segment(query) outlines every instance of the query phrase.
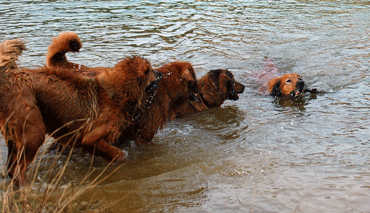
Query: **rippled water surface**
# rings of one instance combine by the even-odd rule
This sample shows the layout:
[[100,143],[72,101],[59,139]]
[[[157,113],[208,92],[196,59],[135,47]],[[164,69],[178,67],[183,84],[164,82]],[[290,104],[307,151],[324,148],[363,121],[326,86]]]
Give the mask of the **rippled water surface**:
[[[108,202],[119,201],[109,209],[113,212],[135,211],[140,212],[367,212],[370,208],[369,198],[370,192],[370,111],[370,4],[366,1],[214,1],[44,1],[0,1],[0,40],[22,37],[28,41],[28,49],[20,60],[22,67],[35,67],[44,64],[46,51],[53,37],[64,31],[73,31],[78,33],[83,43],[80,53],[67,55],[71,61],[91,66],[112,66],[121,59],[132,54],[139,54],[147,58],[155,68],[175,60],[190,61],[193,65],[199,78],[214,68],[227,68],[234,73],[236,79],[248,87],[238,101],[226,101],[222,107],[170,122],[164,130],[157,134],[150,145],[139,147],[131,145],[124,147],[131,159],[100,185],[95,198]],[[266,56],[274,59],[282,73],[296,72],[303,76],[308,86],[327,92],[322,94],[307,96],[302,100],[276,100],[258,93],[259,86],[252,76],[263,68],[263,60]],[[67,173],[63,178],[65,185],[81,181],[89,166],[91,157],[74,155],[68,164]],[[40,185],[48,163],[53,157],[51,153],[44,157],[39,173]],[[3,165],[7,154],[5,142],[1,139],[0,147]],[[98,159],[93,166],[99,171],[103,170],[106,163]]]

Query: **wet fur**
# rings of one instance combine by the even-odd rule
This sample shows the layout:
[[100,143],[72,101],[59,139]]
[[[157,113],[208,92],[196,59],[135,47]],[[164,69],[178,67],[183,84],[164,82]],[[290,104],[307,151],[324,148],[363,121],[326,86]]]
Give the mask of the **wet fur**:
[[[101,69],[99,76],[92,78],[75,74],[64,69],[43,67],[38,69],[17,69],[16,60],[24,48],[24,42],[19,40],[14,41],[2,44],[0,82],[0,123],[2,133],[8,146],[8,175],[12,177],[16,184],[22,184],[26,182],[25,176],[27,167],[33,160],[45,139],[45,134],[50,134],[64,145],[70,145],[100,156],[109,161],[126,161],[126,154],[119,149],[111,145],[127,127],[131,125],[133,118],[139,111],[145,89],[155,81],[157,76],[153,73],[150,63],[140,57],[136,56],[125,59],[112,68]],[[11,49],[18,49],[10,62],[6,60]]]
[[72,32],[63,32],[58,35],[58,37],[53,38],[52,41],[51,45],[48,47],[48,51],[46,57],[46,65],[50,68],[83,68],[85,67],[68,61],[65,54],[68,52],[79,52],[80,48],[82,48],[82,43],[80,39],[76,33]]
[[[157,69],[163,76],[161,81],[158,85],[158,88],[152,93],[145,93],[143,99],[144,103],[140,114],[137,115],[129,128],[121,134],[120,141],[133,140],[135,141],[137,145],[143,145],[150,142],[158,130],[164,127],[169,119],[173,119],[180,108],[187,103],[189,99],[193,99],[196,95],[198,87],[194,70],[190,63],[184,62],[172,62]],[[77,34],[70,32],[60,33],[58,37],[53,39],[52,43],[49,47],[49,51],[46,59],[48,67],[61,68],[59,67],[66,68],[71,72],[75,72],[82,75],[93,76],[100,76],[100,70],[95,68],[89,68],[85,66],[69,62],[65,56],[67,50],[71,50],[70,45],[74,41],[79,41]],[[76,67],[81,67],[78,70],[74,69]],[[80,41],[78,47],[82,46]],[[59,61],[54,59],[61,59]]]
[[156,69],[163,74],[163,78],[154,94],[146,94],[144,98],[147,102],[138,121],[122,134],[121,139],[126,140],[130,139],[135,141],[137,145],[143,145],[151,141],[157,131],[165,126],[168,120],[174,118],[181,108],[196,96],[198,88],[194,70],[191,64],[187,62],[173,62]]
[[303,95],[304,91],[304,83],[302,80],[301,76],[295,73],[290,73],[292,74],[284,74],[283,76],[274,78],[269,81],[267,89],[270,95],[279,97],[280,96],[292,96]]
[[179,117],[186,115],[192,114],[206,110],[210,108],[217,107],[221,106],[225,100],[238,100],[239,98],[238,94],[243,93],[245,86],[242,84],[236,81],[233,75],[230,71],[223,69],[217,69],[210,71],[198,80],[199,90],[198,96],[195,100],[190,100],[177,114],[178,118]]
[[20,39],[16,39],[12,40],[8,40],[2,41],[0,49],[0,70],[1,72],[5,72],[9,69],[14,69],[18,68],[16,61],[17,61],[22,52],[23,51],[27,49],[25,43],[25,41]]
[[[208,73],[202,78],[197,81],[194,70],[191,64],[187,62],[173,62],[156,69],[158,71],[162,73],[163,77],[157,88],[153,94],[145,94],[145,103],[141,114],[137,117],[135,122],[121,135],[120,140],[134,140],[137,145],[142,145],[151,141],[157,131],[165,126],[168,120],[176,117],[180,117],[202,111],[222,105],[226,99],[235,100],[239,99],[238,94],[244,92],[244,85],[235,81],[233,74],[227,70],[213,70]],[[55,49],[52,55],[49,51],[47,61],[52,61],[53,55],[54,54],[65,54],[64,50],[69,48],[61,44],[67,45],[71,42],[54,39],[50,46],[59,46],[60,52]],[[56,61],[47,65],[55,67],[61,66],[66,68],[75,67],[86,67],[69,62],[66,58],[62,57],[63,64]],[[96,69],[92,68],[88,69],[82,68],[76,72],[84,75],[95,76],[99,75]],[[70,32],[70,37],[65,36],[60,38],[77,40],[75,36],[77,35]],[[54,42],[60,42],[60,44],[55,44]],[[64,36],[64,33],[59,34]]]
[[273,96],[277,97],[284,96],[301,96],[304,92],[304,88],[305,84],[300,75],[293,73],[285,74],[281,76],[280,70],[276,66],[273,59],[265,57],[264,61],[265,65],[264,69],[257,73],[256,79],[262,86],[260,89],[261,92]]

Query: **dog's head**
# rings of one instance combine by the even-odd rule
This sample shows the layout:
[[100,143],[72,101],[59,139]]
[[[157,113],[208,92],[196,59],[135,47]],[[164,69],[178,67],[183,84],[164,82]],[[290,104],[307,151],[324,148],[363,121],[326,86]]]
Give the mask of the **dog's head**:
[[157,69],[163,73],[165,81],[162,83],[166,85],[167,91],[162,91],[167,94],[172,104],[171,104],[175,111],[181,108],[186,103],[189,101],[193,101],[199,98],[199,90],[200,90],[196,76],[195,72],[192,66],[189,62],[175,61],[177,62],[172,62],[161,67]]
[[124,63],[124,68],[121,70],[125,72],[126,77],[126,81],[131,84],[132,87],[137,86],[138,91],[143,91],[150,92],[158,87],[158,83],[160,82],[162,78],[162,74],[159,72],[153,69],[149,61],[139,56],[133,56],[126,60],[125,58],[126,63]]
[[202,77],[199,81],[201,85],[201,93],[203,96],[204,101],[208,107],[220,106],[226,99],[231,100],[239,100],[239,94],[243,92],[245,88],[245,86],[235,80],[233,75],[230,71],[223,69],[218,69],[216,70],[212,70]]
[[150,62],[139,56],[132,56],[125,59],[118,63],[115,67],[111,68],[102,68],[102,72],[96,77],[103,83],[105,89],[112,98],[123,103],[128,101],[140,103],[144,93],[153,91],[158,87],[158,83],[161,81],[162,77],[161,73],[152,69]]
[[290,96],[295,97],[302,96],[304,93],[305,84],[300,75],[294,73],[292,74],[284,74],[283,76],[279,77],[273,79],[268,82],[268,90],[271,96]]

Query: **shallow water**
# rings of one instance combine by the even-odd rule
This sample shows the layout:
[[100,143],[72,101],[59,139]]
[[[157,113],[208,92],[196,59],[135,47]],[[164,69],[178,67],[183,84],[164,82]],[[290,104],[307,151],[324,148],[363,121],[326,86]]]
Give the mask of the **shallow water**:
[[[35,67],[44,64],[46,51],[52,37],[63,31],[73,31],[78,33],[84,45],[80,53],[67,55],[71,61],[91,66],[112,66],[121,59],[132,54],[139,54],[147,58],[155,68],[175,60],[189,61],[194,65],[198,78],[214,68],[227,68],[234,73],[236,79],[247,86],[239,101],[228,101],[221,107],[170,122],[162,132],[158,133],[150,145],[139,147],[130,145],[125,148],[131,160],[100,185],[96,197],[106,202],[120,201],[110,209],[115,212],[119,211],[156,212],[367,212],[370,208],[368,197],[370,190],[370,142],[369,137],[370,79],[370,4],[366,1],[196,1],[58,1],[0,1],[1,40],[21,37],[27,40],[29,50],[20,58],[22,67]],[[282,73],[296,72],[302,75],[308,86],[327,92],[322,94],[307,96],[302,100],[275,100],[271,97],[258,94],[259,86],[251,76],[263,68],[263,60],[265,56],[273,58]],[[71,182],[80,182],[90,165],[90,156],[74,155],[68,165],[67,173],[62,180],[67,185]],[[47,154],[43,159],[39,174],[41,183],[53,154]],[[107,164],[99,159],[92,165],[101,172]],[[0,142],[1,158],[6,158],[6,144]],[[63,165],[62,157],[59,167]]]

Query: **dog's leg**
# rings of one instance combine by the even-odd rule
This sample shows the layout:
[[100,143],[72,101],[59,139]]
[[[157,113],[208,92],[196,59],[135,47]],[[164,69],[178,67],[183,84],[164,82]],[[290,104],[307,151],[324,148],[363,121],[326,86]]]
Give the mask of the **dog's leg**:
[[151,121],[150,118],[145,124],[138,127],[139,129],[139,131],[136,130],[135,136],[134,136],[133,140],[134,140],[136,145],[140,146],[145,145],[151,142],[153,138],[157,131],[157,126],[152,123],[154,123],[152,119]]
[[[100,115],[96,118],[91,121],[89,125],[90,126],[85,129],[85,132],[81,140],[81,145],[91,146],[101,139],[107,137],[109,134],[120,131],[117,129],[120,125],[120,120],[117,119],[121,116],[118,114],[120,114],[119,110],[114,110],[108,107],[104,107],[101,111]],[[111,118],[112,119],[107,119],[107,118]]]
[[94,129],[84,136],[81,142],[81,145],[93,145],[94,143],[95,142],[102,138],[106,137],[110,132],[111,134],[111,126],[113,125],[105,123],[107,124],[104,124],[94,128]]
[[[107,142],[108,138],[116,133],[118,135],[121,133],[116,129],[115,120],[112,120],[108,122],[100,121],[104,119],[98,119],[91,125],[95,127],[91,130],[82,138],[81,145],[84,149],[90,153],[101,157],[107,160],[107,161],[122,162],[126,161],[127,155],[118,148],[113,146]],[[118,116],[108,116],[115,118]],[[114,139],[108,140],[110,141]]]
[[89,145],[85,146],[84,145],[84,150],[88,152],[97,156],[99,156],[110,162],[112,161],[115,162],[125,162],[127,159],[127,155],[120,149],[111,145],[104,140],[105,139],[100,139],[99,142],[98,140],[94,146]]
[[[15,131],[9,136],[14,139],[8,140],[8,174],[14,181],[15,185],[23,185],[26,181],[26,171],[28,166],[34,159],[39,149],[43,143],[45,139],[45,126],[41,114],[38,109],[32,108],[34,109],[28,108],[28,110],[26,109],[24,118],[24,123],[19,123]],[[23,117],[19,114],[20,118]]]

